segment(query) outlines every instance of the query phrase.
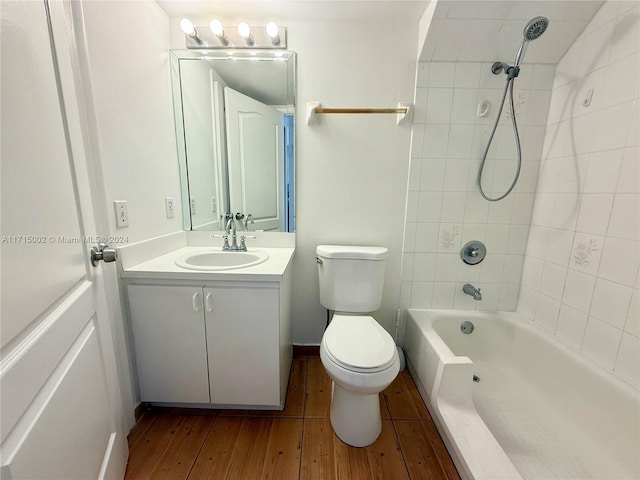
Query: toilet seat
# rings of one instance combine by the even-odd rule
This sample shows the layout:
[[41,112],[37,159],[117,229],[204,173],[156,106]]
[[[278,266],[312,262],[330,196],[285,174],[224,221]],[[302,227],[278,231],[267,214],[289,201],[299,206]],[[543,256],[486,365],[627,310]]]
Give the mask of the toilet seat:
[[395,342],[386,330],[371,316],[354,316],[335,314],[323,337],[323,341],[327,355],[333,363],[351,371],[365,373],[372,373],[382,371],[393,365],[397,352]]

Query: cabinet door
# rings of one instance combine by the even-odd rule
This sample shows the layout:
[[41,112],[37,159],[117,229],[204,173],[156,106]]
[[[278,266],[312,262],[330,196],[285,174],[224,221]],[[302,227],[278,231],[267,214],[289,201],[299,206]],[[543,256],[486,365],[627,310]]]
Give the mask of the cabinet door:
[[134,344],[141,400],[151,402],[178,402],[209,403],[209,389],[207,369],[206,341],[201,288],[164,286],[130,285],[128,288]]
[[279,406],[280,400],[279,356],[279,305],[277,288],[230,288],[204,289],[205,300],[208,354],[212,403],[223,405]]

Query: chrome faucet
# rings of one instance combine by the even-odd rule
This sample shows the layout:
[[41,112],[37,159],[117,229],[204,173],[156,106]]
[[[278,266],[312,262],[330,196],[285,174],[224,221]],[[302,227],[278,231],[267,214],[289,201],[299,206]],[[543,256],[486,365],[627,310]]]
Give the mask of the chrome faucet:
[[482,300],[482,295],[480,291],[482,289],[478,288],[477,288],[472,285],[467,283],[463,287],[463,292],[473,297],[475,299],[474,300],[478,301]]
[[227,213],[226,216],[227,220],[226,229],[226,234],[231,236],[231,244],[229,247],[229,251],[238,251],[239,248],[237,242],[236,223],[235,225],[234,215],[231,213]]

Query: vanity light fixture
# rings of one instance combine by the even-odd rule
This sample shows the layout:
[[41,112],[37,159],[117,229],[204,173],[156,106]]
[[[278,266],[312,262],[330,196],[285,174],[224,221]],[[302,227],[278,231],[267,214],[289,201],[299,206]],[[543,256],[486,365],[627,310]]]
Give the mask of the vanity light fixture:
[[220,43],[224,46],[229,46],[229,41],[225,33],[222,23],[216,19],[212,19],[210,23],[210,29],[215,36],[219,39]]
[[249,25],[245,22],[241,22],[238,26],[237,28],[239,35],[245,39],[247,45],[249,46],[253,46],[255,45],[255,41],[253,35],[251,34],[251,30]]
[[274,22],[270,22],[266,24],[266,31],[268,35],[271,39],[274,46],[278,46],[280,43],[279,30],[278,25]]
[[210,20],[208,27],[195,27],[191,20],[183,17],[180,23],[180,27],[185,34],[185,44],[188,49],[208,50],[220,49],[281,50],[287,50],[287,27],[280,26],[273,22],[269,22],[264,26],[251,26],[244,21],[236,26],[226,25],[216,18]]
[[188,18],[182,18],[180,22],[180,27],[183,32],[189,37],[195,41],[198,45],[202,45],[203,42],[193,24]]

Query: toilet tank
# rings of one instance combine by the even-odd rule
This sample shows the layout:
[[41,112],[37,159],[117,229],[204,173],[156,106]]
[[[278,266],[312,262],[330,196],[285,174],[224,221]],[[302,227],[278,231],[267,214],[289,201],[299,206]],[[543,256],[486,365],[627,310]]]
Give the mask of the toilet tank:
[[353,246],[319,245],[316,250],[318,264],[320,299],[321,304],[327,309],[340,312],[367,313],[377,310],[381,305],[384,282],[386,260],[388,256],[388,249],[383,247]]

